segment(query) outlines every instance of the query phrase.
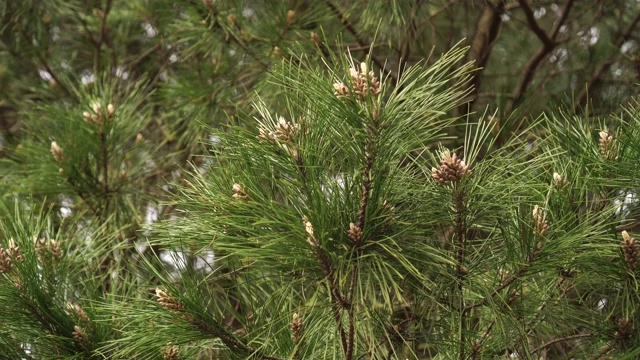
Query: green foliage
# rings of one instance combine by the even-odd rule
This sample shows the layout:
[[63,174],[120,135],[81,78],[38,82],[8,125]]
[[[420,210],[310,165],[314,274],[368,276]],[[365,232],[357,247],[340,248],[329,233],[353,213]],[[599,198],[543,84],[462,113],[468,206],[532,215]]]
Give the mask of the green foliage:
[[605,4],[566,0],[551,4],[522,1],[329,1],[93,1],[0,1],[0,273],[0,357],[14,359],[326,359],[636,358],[640,344],[638,282],[640,115],[635,101],[621,107],[634,93],[628,83],[635,73],[637,3],[618,1]]

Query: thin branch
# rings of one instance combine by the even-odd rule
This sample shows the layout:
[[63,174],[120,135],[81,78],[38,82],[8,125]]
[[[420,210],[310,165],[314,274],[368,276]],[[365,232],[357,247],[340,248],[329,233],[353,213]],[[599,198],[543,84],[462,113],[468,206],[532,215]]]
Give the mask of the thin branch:
[[[72,95],[72,93],[60,80],[60,79],[52,69],[49,64],[47,60],[33,44],[32,46],[41,66],[48,72],[51,77],[62,90],[69,95]],[[21,29],[20,33],[27,44],[32,44],[32,42],[25,30]],[[32,61],[36,64],[38,62]],[[14,54],[18,54],[17,52]]]
[[472,110],[476,97],[481,85],[481,79],[488,59],[494,44],[495,44],[502,26],[502,20],[501,15],[504,11],[505,1],[501,0],[491,0],[486,4],[482,14],[478,20],[477,29],[471,43],[469,54],[469,60],[473,61],[477,70],[471,74],[472,78],[470,82],[472,89],[470,95],[471,99],[468,104],[461,105],[462,109],[461,113],[465,113]]
[[[481,350],[482,345],[490,336],[494,328],[497,321],[495,317],[480,336],[480,339],[472,343],[472,351],[470,357],[475,360],[481,358],[482,353]],[[509,296],[507,301],[505,304],[505,308],[510,307],[515,301],[519,297],[511,295],[513,296]]]
[[229,334],[223,329],[219,328],[199,319],[196,319],[186,315],[185,319],[195,327],[204,332],[221,339],[224,344],[228,347],[238,349],[249,355],[253,358],[269,360],[283,360],[285,359],[275,356],[262,354],[259,350],[249,347],[245,342],[238,339]]
[[567,0],[559,18],[555,23],[548,38],[551,40],[546,42],[543,41],[543,44],[529,60],[522,71],[523,75],[513,94],[513,100],[508,103],[505,110],[505,114],[510,114],[514,108],[522,99],[528,87],[532,81],[537,70],[540,64],[552,51],[556,45],[556,38],[560,29],[566,20],[571,9],[574,3],[574,0]]
[[137,57],[129,62],[127,65],[129,67],[133,67],[145,58],[160,48],[162,42],[158,42],[152,46],[148,49],[143,52]]
[[[532,317],[530,321],[526,324],[524,328],[526,331],[526,335],[528,336],[532,334],[534,330],[534,326],[536,322],[541,323],[544,319],[546,315],[540,316],[541,312],[547,307],[549,301],[545,300],[537,309],[537,311]],[[554,306],[558,304],[560,299],[564,297],[567,293],[570,287],[564,287],[558,297],[554,302]],[[565,282],[565,278],[562,278],[555,287],[560,287],[564,286]]]
[[456,252],[456,272],[458,296],[458,309],[460,312],[460,324],[459,347],[458,359],[462,360],[465,359],[466,332],[467,328],[466,323],[466,318],[467,312],[464,306],[464,280],[468,271],[464,268],[467,226],[465,217],[466,215],[466,207],[464,202],[465,198],[464,192],[456,184],[454,188],[455,196],[455,228],[457,241]]
[[[583,88],[574,104],[574,111],[577,111],[585,106],[590,92],[591,92],[601,84],[603,76],[615,62],[619,55],[617,52],[612,58],[604,62],[595,72],[587,83],[587,85]],[[640,21],[640,13],[638,13],[619,38],[614,42],[617,50],[628,40],[630,39],[633,31]]]
[[419,10],[421,4],[421,0],[415,0],[410,13],[410,20],[405,31],[406,36],[403,41],[402,45],[399,52],[398,61],[399,66],[398,69],[398,78],[401,78],[403,73],[407,66],[408,61],[411,51],[411,45],[417,33],[416,14]]
[[98,38],[95,44],[94,59],[94,73],[97,75],[100,69],[100,56],[102,44],[107,42],[108,35],[107,22],[107,18],[111,10],[113,0],[107,0],[106,5],[101,17],[100,32],[99,30]]
[[538,37],[546,47],[553,48],[555,45],[554,40],[548,36],[544,30],[539,26],[535,18],[534,13],[527,0],[517,0],[525,14],[529,27]]
[[[371,183],[371,176],[374,160],[374,151],[376,136],[376,131],[379,124],[379,117],[375,114],[372,119],[373,124],[367,125],[367,131],[368,137],[364,149],[365,157],[364,162],[362,192],[357,225],[362,235],[366,224],[366,213],[370,198]],[[354,250],[353,255],[354,260],[351,275],[351,279],[348,294],[348,301],[350,305],[348,309],[348,319],[349,323],[347,343],[347,350],[345,356],[347,360],[352,360],[355,344],[354,340],[355,334],[355,314],[354,297],[359,271],[358,259],[360,254],[359,248],[362,243],[363,239],[361,234],[360,238],[354,238]],[[380,113],[374,110],[374,114]]]
[[494,298],[503,290],[512,284],[516,280],[518,279],[528,271],[532,263],[537,259],[539,255],[542,250],[543,243],[544,242],[540,241],[534,251],[529,255],[528,259],[519,271],[515,273],[504,281],[495,289],[491,292],[489,296],[473,304],[469,305],[465,308],[465,312],[470,311],[475,308],[486,305],[489,301]]
[[593,337],[595,335],[591,333],[586,333],[588,334],[580,334],[568,336],[561,338],[556,339],[549,341],[538,347],[530,351],[531,353],[535,353],[541,350],[543,350],[554,344],[562,342],[564,342],[576,339]]
[[[324,0],[324,2],[331,10],[340,20],[343,25],[354,37],[356,41],[361,47],[370,46],[370,44],[362,38],[358,31],[355,27],[349,20],[345,14],[330,0]],[[394,84],[398,82],[398,76],[387,70],[385,64],[375,56],[371,55],[371,59],[373,63],[377,66],[392,80]]]

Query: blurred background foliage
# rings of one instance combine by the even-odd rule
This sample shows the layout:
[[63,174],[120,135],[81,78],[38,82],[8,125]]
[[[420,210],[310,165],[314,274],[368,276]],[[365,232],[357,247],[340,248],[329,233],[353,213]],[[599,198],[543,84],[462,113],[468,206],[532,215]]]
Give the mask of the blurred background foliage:
[[362,59],[371,51],[374,67],[396,80],[406,67],[446,51],[461,40],[470,47],[466,60],[475,61],[479,69],[474,75],[470,106],[458,109],[458,114],[486,109],[503,120],[518,114],[535,116],[561,104],[579,112],[588,108],[589,115],[619,112],[619,105],[627,103],[636,93],[634,83],[638,77],[638,23],[640,19],[640,2],[627,0],[569,1],[478,0],[382,1],[163,1],[43,1],[30,0],[0,2],[1,28],[0,57],[0,124],[4,156],[9,145],[19,142],[26,122],[24,112],[39,103],[78,102],[78,93],[91,91],[105,81],[127,87],[144,81],[146,94],[144,101],[151,109],[143,135],[157,144],[162,144],[160,151],[177,156],[181,163],[197,152],[198,127],[194,125],[194,118],[212,124],[225,122],[239,110],[248,111],[256,93],[276,101],[277,93],[265,80],[265,74],[282,60],[305,54],[305,61],[317,62],[328,49],[339,53],[349,50],[355,58]]

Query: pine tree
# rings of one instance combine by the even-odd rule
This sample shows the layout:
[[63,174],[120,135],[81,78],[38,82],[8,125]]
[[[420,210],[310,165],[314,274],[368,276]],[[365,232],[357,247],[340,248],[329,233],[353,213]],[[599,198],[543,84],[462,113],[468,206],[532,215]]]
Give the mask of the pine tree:
[[[211,1],[106,2],[90,3],[70,1],[0,3],[3,21],[0,57],[7,62],[4,83],[0,171],[0,359],[88,358],[141,359],[337,359],[632,358],[638,357],[638,190],[640,186],[640,116],[635,103],[613,109],[611,99],[627,98],[629,92],[589,82],[588,90],[603,89],[590,109],[617,113],[599,117],[582,110],[582,95],[573,106],[556,107],[557,93],[546,89],[540,105],[528,91],[546,82],[535,70],[553,65],[562,71],[562,35],[578,64],[582,27],[560,30],[565,23],[583,25],[579,12],[592,6],[569,0],[557,5],[553,19],[525,1],[468,2],[457,15],[448,2],[365,2],[355,15],[348,2],[246,2],[235,4]],[[430,57],[420,43],[427,36],[421,28],[431,21],[441,30],[454,18],[466,19],[457,32],[477,21],[477,36],[490,29],[494,41],[513,15],[529,27],[552,64],[527,62],[522,78],[503,80],[519,90],[503,95],[509,101],[484,102],[478,91],[492,81],[488,53],[520,45],[515,37],[507,44],[439,41]],[[603,8],[607,20],[630,21],[614,44],[621,48],[634,32],[637,21]],[[629,72],[633,63],[607,60],[594,66]],[[604,74],[596,72],[595,82],[607,83]],[[465,15],[483,9],[472,21]]]

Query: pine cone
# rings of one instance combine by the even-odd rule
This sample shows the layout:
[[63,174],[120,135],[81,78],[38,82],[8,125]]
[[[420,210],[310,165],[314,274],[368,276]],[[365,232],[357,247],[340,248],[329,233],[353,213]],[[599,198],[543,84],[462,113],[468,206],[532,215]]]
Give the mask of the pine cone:
[[614,136],[605,131],[599,133],[600,140],[599,138],[599,151],[604,160],[617,160],[618,158],[616,146],[616,141]]
[[177,346],[173,345],[174,346],[169,346],[164,349],[163,356],[163,360],[178,360],[179,358],[179,351]]
[[295,313],[294,312],[292,321],[290,325],[293,341],[296,342],[298,341],[301,335],[302,329],[302,318],[297,315],[299,314]]
[[9,255],[6,250],[1,247],[0,248],[0,273],[6,273],[10,271],[12,267],[12,261]]
[[638,246],[635,239],[630,236],[627,231],[623,231],[622,234],[623,239],[621,242],[621,246],[623,253],[625,261],[629,270],[633,271],[637,265],[638,262],[639,252]]
[[157,298],[157,302],[164,307],[170,310],[175,311],[181,311],[184,309],[184,305],[178,300],[172,297],[166,292],[158,288],[157,287],[155,291]]
[[440,169],[432,168],[432,177],[438,182],[443,185],[447,185],[451,183],[459,182],[468,172],[468,168],[464,160],[459,159],[455,153],[452,154],[448,151],[443,154],[440,162],[441,164]]

